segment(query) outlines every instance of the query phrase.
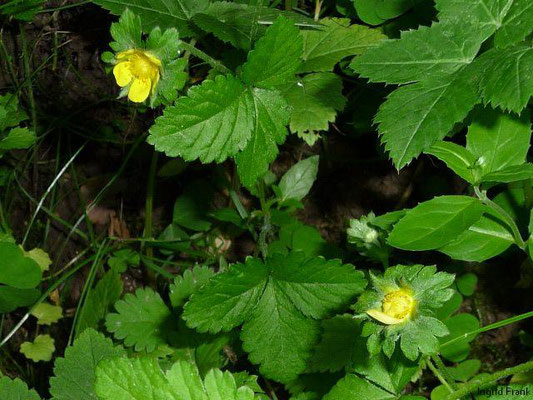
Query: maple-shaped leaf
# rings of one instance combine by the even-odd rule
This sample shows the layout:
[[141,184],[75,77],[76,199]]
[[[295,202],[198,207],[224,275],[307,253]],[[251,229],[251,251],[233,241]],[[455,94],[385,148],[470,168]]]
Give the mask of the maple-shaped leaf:
[[39,400],[41,399],[35,390],[30,390],[25,382],[17,378],[13,380],[6,376],[0,377],[0,398],[8,400]]
[[270,378],[287,383],[304,370],[319,331],[319,319],[324,318],[341,308],[364,289],[366,282],[361,272],[357,271],[350,265],[344,265],[338,260],[326,260],[320,257],[310,258],[300,252],[292,252],[287,255],[275,254],[264,262],[254,258],[248,258],[245,264],[236,264],[227,272],[215,276],[197,293],[193,295],[185,307],[183,316],[189,326],[201,332],[217,332],[229,330],[243,324],[241,335],[244,350],[249,351],[251,362],[261,364],[260,371]]

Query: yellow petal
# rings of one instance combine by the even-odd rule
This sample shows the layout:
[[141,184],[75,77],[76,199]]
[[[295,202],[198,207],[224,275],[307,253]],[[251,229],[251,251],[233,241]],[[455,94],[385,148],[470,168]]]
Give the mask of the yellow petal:
[[151,90],[152,84],[150,79],[135,79],[132,84],[129,90],[128,97],[131,101],[140,103],[145,101],[149,95]]
[[132,81],[133,77],[130,68],[130,62],[120,62],[114,67],[113,72],[117,83],[120,87],[124,87],[128,85]]
[[398,324],[404,322],[406,318],[399,319],[397,318],[392,317],[379,310],[375,309],[371,309],[366,311],[367,314],[378,321],[383,323],[387,325],[391,325]]
[[152,63],[158,67],[160,68],[162,65],[161,61],[157,57],[153,55],[148,52],[144,52],[144,54],[150,61]]
[[137,52],[137,50],[131,49],[129,50],[123,51],[119,53],[118,53],[116,58],[119,60],[125,58],[129,58],[129,57]]
[[153,80],[152,81],[152,87],[151,94],[153,95],[155,93],[156,87],[159,81],[160,77],[159,72],[157,71]]

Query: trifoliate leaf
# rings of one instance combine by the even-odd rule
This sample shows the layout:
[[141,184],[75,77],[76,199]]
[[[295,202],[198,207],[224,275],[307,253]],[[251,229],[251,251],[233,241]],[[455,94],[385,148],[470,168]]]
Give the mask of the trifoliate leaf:
[[85,329],[90,328],[98,329],[101,321],[106,315],[113,304],[120,299],[122,293],[123,287],[122,281],[119,274],[115,270],[110,270],[100,279],[94,288],[88,292],[88,296],[79,317],[77,332],[82,333]]
[[185,361],[178,361],[164,374],[156,360],[148,358],[116,358],[103,361],[97,366],[95,391],[102,400],[161,400],[165,399],[188,400],[256,400],[253,390],[246,386],[238,386],[232,374],[227,371],[223,372],[217,369],[210,370],[203,381],[194,365]]
[[298,29],[292,21],[282,16],[280,16],[271,27],[268,28],[264,36],[260,38],[252,51],[248,55],[248,60],[242,67],[242,71],[241,76],[243,81],[254,86],[267,89],[273,89],[280,85],[285,84],[293,80],[294,76],[300,65],[303,45],[303,40]]
[[182,0],[170,3],[165,0],[94,0],[94,3],[98,4],[116,15],[121,15],[127,8],[141,17],[144,31],[149,31],[158,25],[161,29],[173,28],[177,28],[182,37],[189,36],[194,32],[194,28],[189,22],[193,15],[207,8],[209,0]]
[[323,26],[316,30],[306,30],[301,32],[303,39],[303,63],[297,72],[331,71],[338,62],[346,57],[360,54],[369,48],[375,46],[377,43],[386,38],[379,30],[360,25],[350,25],[350,20],[338,18],[327,18],[319,21]]
[[530,0],[513,0],[499,30],[496,33],[494,40],[495,45],[498,47],[505,47],[509,45],[517,43],[525,39],[533,30],[533,6]]
[[[241,335],[244,349],[250,353],[250,358],[252,362],[261,364],[261,372],[274,379],[285,382],[295,378],[305,367],[305,362],[317,337],[319,328],[318,323],[315,319],[323,318],[346,303],[351,298],[362,290],[366,284],[362,274],[348,265],[343,265],[337,260],[327,261],[321,258],[310,258],[299,252],[292,252],[287,255],[275,254],[263,264],[259,259],[248,258],[245,265],[237,263],[227,272],[215,276],[197,293],[193,295],[185,307],[184,318],[189,326],[203,332],[209,331],[215,333],[224,330],[229,330],[244,323]],[[278,356],[284,354],[283,360]]]
[[52,355],[55,350],[54,339],[49,335],[38,335],[33,342],[25,342],[21,344],[20,348],[20,352],[25,355],[26,358],[30,359],[35,362],[42,361],[49,361],[52,359]]
[[280,194],[279,202],[281,203],[292,200],[300,201],[308,194],[316,178],[318,171],[319,156],[312,156],[293,165],[282,177],[279,184]]
[[403,31],[400,39],[382,41],[379,45],[371,48],[360,56],[356,57],[350,66],[364,78],[369,78],[370,82],[403,83],[411,83],[432,77],[433,79],[456,72],[463,67],[471,63],[478,52],[482,43],[488,36],[485,29],[479,26],[473,27],[462,22],[435,24],[430,27],[421,26],[417,31]]
[[507,167],[520,165],[524,163],[529,149],[531,136],[531,117],[529,111],[524,112],[520,117],[512,114],[506,114],[497,110],[486,109],[476,114],[468,130],[466,147],[477,159],[476,164],[480,167],[482,174],[486,174],[497,171]]
[[406,250],[417,251],[437,249],[444,246],[456,238],[481,218],[484,208],[481,202],[476,198],[464,196],[440,196],[420,204],[405,215],[394,227],[388,238],[388,243],[392,246]]
[[28,289],[33,288],[40,283],[42,276],[42,272],[40,267],[33,259],[24,256],[23,252],[15,243],[0,242],[0,282],[19,289]]
[[5,151],[15,149],[26,149],[31,147],[35,143],[36,139],[35,133],[31,130],[25,127],[15,127],[9,131],[7,136],[0,140],[0,150]]
[[175,105],[166,108],[162,117],[157,118],[155,123],[150,130],[149,143],[155,146],[156,150],[164,152],[171,157],[180,156],[189,161],[199,158],[202,162],[207,163],[212,161],[221,162],[244,148],[250,139],[254,124],[254,103],[251,91],[238,80],[231,76],[224,76],[218,75],[214,81],[206,80],[200,85],[190,89],[187,96],[181,98]]
[[422,152],[428,149],[436,142],[444,138],[452,129],[455,124],[462,121],[479,101],[478,95],[468,67],[451,77],[437,78],[433,77],[426,81],[402,87],[394,91],[382,105],[375,119],[379,126],[382,141],[397,169],[401,169]]
[[38,264],[41,269],[42,272],[48,271],[49,268],[52,263],[52,260],[51,260],[49,255],[43,249],[39,248],[35,248],[29,251],[24,251],[24,256],[32,259]]
[[123,299],[115,303],[115,308],[118,313],[112,313],[107,315],[106,320],[106,326],[109,331],[113,333],[116,338],[124,340],[124,344],[129,347],[134,346],[136,351],[146,350],[148,352],[154,351],[157,346],[167,343],[164,339],[165,331],[165,324],[171,315],[169,310],[159,295],[150,288],[139,288],[134,294],[126,294]]
[[56,322],[62,318],[62,307],[53,305],[46,303],[41,303],[31,311],[31,314],[38,319],[37,323],[41,325],[50,325]]
[[254,183],[268,171],[269,164],[274,161],[278,153],[278,146],[284,142],[287,134],[286,126],[289,121],[290,112],[288,103],[285,101],[279,92],[275,91],[260,89],[253,89],[253,99],[256,113],[255,124],[251,138],[242,152],[238,153],[235,159],[242,184],[247,187],[251,187]]
[[499,107],[505,111],[509,110],[520,113],[528,103],[530,98],[533,94],[533,47],[524,44],[502,48],[495,48],[488,51],[480,57],[480,62],[484,63],[485,68],[483,77],[480,82],[480,89],[484,99],[485,103],[490,103],[494,107]]
[[212,277],[214,273],[212,269],[205,266],[195,266],[192,270],[190,269],[185,271],[182,276],[177,276],[169,289],[169,296],[172,306],[176,308],[183,306],[190,296],[194,293],[208,281],[210,277]]
[[114,346],[112,341],[101,334],[92,329],[87,329],[74,341],[73,345],[66,349],[64,358],[57,358],[54,365],[54,376],[50,380],[50,392],[55,400],[98,400],[94,388],[96,367],[100,361],[107,359],[125,355],[125,351],[122,347]]
[[8,400],[41,400],[40,396],[33,390],[28,389],[28,387],[25,382],[17,378],[13,380],[6,376],[0,377],[0,398]]
[[329,127],[329,122],[334,122],[338,111],[342,111],[345,105],[346,100],[342,93],[342,81],[340,77],[333,73],[315,73],[307,75],[300,79],[296,80],[282,89],[283,95],[292,107],[292,111],[290,119],[290,128],[293,133],[301,134],[318,131],[326,131]]

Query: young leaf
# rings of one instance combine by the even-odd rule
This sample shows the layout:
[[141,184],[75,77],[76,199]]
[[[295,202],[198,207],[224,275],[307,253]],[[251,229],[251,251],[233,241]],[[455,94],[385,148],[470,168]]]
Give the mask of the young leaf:
[[420,204],[405,215],[394,227],[388,239],[389,245],[402,249],[415,251],[430,250],[440,248],[453,240],[480,219],[484,209],[482,204],[478,199],[465,196],[441,196]]
[[165,324],[171,315],[169,310],[159,295],[150,288],[139,288],[134,294],[126,294],[124,298],[115,303],[115,308],[118,313],[112,313],[107,315],[106,320],[106,327],[118,339],[123,339],[125,345],[129,347],[134,346],[136,351],[140,351],[145,350],[149,352],[153,351],[158,346],[166,343],[164,339],[165,331]]
[[25,382],[17,378],[13,380],[6,376],[2,376],[0,379],[0,398],[8,400],[41,400],[40,396],[33,390],[28,389],[28,387]]
[[50,325],[58,321],[63,316],[62,311],[62,307],[53,305],[46,303],[41,303],[36,307],[35,307],[31,313],[34,316],[38,319],[37,323],[41,325]]
[[293,80],[294,76],[300,65],[303,45],[303,40],[298,29],[292,21],[282,16],[280,16],[272,26],[268,28],[264,36],[260,38],[255,47],[248,55],[248,60],[242,67],[242,71],[241,76],[244,82],[253,86],[268,89],[273,89],[277,86],[285,84]]
[[359,25],[350,25],[350,19],[332,18],[327,18],[319,21],[323,26],[316,30],[306,30],[301,32],[303,39],[303,62],[298,71],[301,73],[307,72],[332,71],[335,65],[341,60],[346,57],[360,54],[369,48],[374,46],[387,37],[378,30]]
[[191,295],[204,285],[214,273],[213,270],[205,266],[200,266],[196,265],[193,269],[189,269],[184,272],[182,276],[177,276],[169,289],[169,295],[171,303],[174,308],[182,307]]
[[476,162],[476,158],[469,150],[464,147],[448,141],[441,141],[436,143],[428,150],[425,153],[435,156],[442,161],[459,176],[471,184],[475,183],[476,179],[473,173],[473,169]]
[[279,201],[282,203],[291,200],[302,200],[310,190],[316,178],[318,171],[319,156],[312,156],[293,165],[283,176],[280,181],[279,187],[281,194]]
[[414,82],[426,79],[430,77],[435,79],[441,76],[453,73],[472,62],[484,40],[488,37],[485,30],[478,26],[474,27],[460,22],[435,24],[430,27],[421,26],[417,31],[404,31],[400,39],[382,41],[378,46],[371,48],[360,56],[355,58],[350,66],[363,77],[368,79],[372,82],[380,82],[401,84]]
[[283,95],[292,107],[292,111],[290,119],[290,127],[291,131],[300,135],[308,132],[323,131],[327,130],[329,126],[329,122],[334,122],[338,111],[343,111],[346,101],[342,93],[342,81],[340,77],[333,73],[313,73],[304,76],[303,78],[296,80],[282,89]]
[[260,89],[253,89],[253,99],[255,107],[255,126],[252,133],[252,137],[242,152],[238,153],[235,159],[242,184],[247,187],[251,187],[254,183],[268,171],[268,166],[276,157],[278,153],[278,146],[284,142],[287,134],[286,126],[289,121],[290,113],[289,105],[283,98],[279,92],[275,91]]
[[380,108],[375,120],[379,125],[379,132],[382,136],[381,140],[393,161],[397,169],[401,169],[422,152],[429,149],[436,142],[442,139],[451,131],[455,124],[462,121],[479,101],[476,88],[472,82],[471,69],[467,67],[451,77],[437,78],[433,77],[428,80],[399,88],[392,93]]
[[[338,260],[328,261],[321,258],[309,258],[299,251],[286,254],[275,254],[263,263],[257,259],[248,258],[245,265],[237,264],[228,271],[212,278],[198,293],[193,295],[185,307],[183,315],[189,326],[197,329],[202,332],[209,331],[213,333],[233,328],[245,322],[241,334],[244,349],[249,352],[251,361],[255,363],[261,363],[261,371],[267,376],[285,383],[293,379],[305,369],[305,362],[317,337],[319,328],[316,318],[324,318],[363,290],[366,283],[361,273],[347,265],[343,266]],[[279,353],[284,353],[284,358],[280,360]]]
[[26,342],[22,343],[20,347],[20,351],[26,358],[30,359],[35,362],[42,361],[49,361],[52,359],[52,355],[55,350],[55,341],[50,335],[46,334],[47,335],[38,335],[33,342]]
[[155,123],[150,130],[150,135],[146,141],[155,146],[156,150],[165,152],[170,157],[180,156],[189,161],[199,158],[204,163],[224,161],[227,157],[232,156],[245,147],[251,136],[254,124],[254,103],[251,91],[238,80],[231,76],[218,76],[213,81],[207,80],[200,85],[190,89],[187,97],[183,97],[173,106],[167,107],[162,117],[157,118]]
[[64,358],[57,358],[54,365],[54,376],[50,380],[50,392],[55,400],[98,400],[94,388],[96,367],[101,360],[117,357],[125,355],[125,350],[121,347],[114,346],[110,339],[105,338],[103,334],[99,333],[92,329],[86,329],[74,342],[72,346],[66,349]]
[[510,114],[505,114],[496,110],[486,109],[476,115],[473,122],[470,126],[468,131],[466,148],[477,158],[477,162],[484,174],[500,170],[507,167],[519,165],[524,163],[529,148],[531,136],[530,112],[524,112],[520,117]]
[[488,51],[480,57],[480,62],[484,63],[485,67],[483,78],[480,82],[480,89],[484,99],[485,103],[490,103],[495,107],[499,107],[505,111],[509,110],[520,113],[528,103],[530,98],[533,94],[533,48],[529,45],[522,44],[504,48],[495,48]]
[[193,15],[207,8],[209,0],[182,0],[174,2],[169,2],[165,0],[94,0],[95,3],[103,7],[116,15],[121,15],[127,8],[141,17],[144,30],[147,32],[158,26],[163,29],[172,28],[177,28],[181,36],[185,37],[190,35],[194,32],[194,28],[189,22]]

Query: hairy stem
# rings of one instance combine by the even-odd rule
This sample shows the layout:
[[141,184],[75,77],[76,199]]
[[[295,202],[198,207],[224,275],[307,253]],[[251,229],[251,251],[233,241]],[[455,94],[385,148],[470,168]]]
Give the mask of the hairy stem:
[[180,47],[188,52],[194,56],[201,59],[210,65],[214,68],[225,74],[231,73],[231,70],[225,66],[219,61],[213,58],[204,52],[198,49],[192,45],[184,41],[180,41]]

